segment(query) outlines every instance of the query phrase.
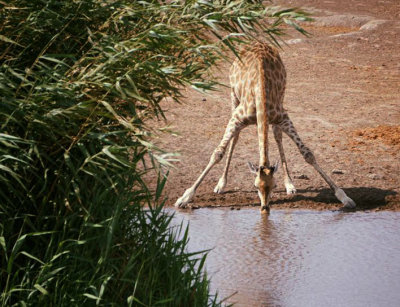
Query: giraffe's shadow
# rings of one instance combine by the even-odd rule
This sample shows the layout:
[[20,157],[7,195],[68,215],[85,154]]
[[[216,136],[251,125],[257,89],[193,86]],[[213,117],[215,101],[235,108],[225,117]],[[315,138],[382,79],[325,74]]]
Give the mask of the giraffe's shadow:
[[[372,187],[355,187],[343,189],[347,195],[355,201],[357,205],[354,209],[343,209],[341,204],[335,196],[332,190],[328,188],[312,189],[299,189],[295,195],[286,195],[285,190],[279,190],[275,191],[275,197],[272,198],[270,203],[272,207],[288,206],[295,208],[300,208],[319,209],[336,207],[344,211],[362,211],[378,209],[391,209],[392,205],[400,204],[400,194],[393,190],[383,189]],[[228,201],[234,199],[240,195],[246,194],[248,199],[257,200],[256,191],[245,190],[233,191],[233,190],[224,192],[224,195],[229,195]],[[245,205],[254,206],[260,205],[259,203],[250,202]],[[322,204],[322,207],[318,204]]]
[[[361,211],[370,210],[387,207],[391,202],[396,203],[394,202],[400,203],[400,196],[396,191],[371,187],[355,187],[343,189],[349,197],[355,201],[357,205],[354,209],[343,209],[346,211]],[[317,203],[334,204],[340,204],[331,189],[325,188],[319,189],[303,189],[297,190],[297,194],[281,198],[280,196],[276,198],[272,201],[272,205],[276,204],[277,205],[285,203],[296,202],[309,201]]]

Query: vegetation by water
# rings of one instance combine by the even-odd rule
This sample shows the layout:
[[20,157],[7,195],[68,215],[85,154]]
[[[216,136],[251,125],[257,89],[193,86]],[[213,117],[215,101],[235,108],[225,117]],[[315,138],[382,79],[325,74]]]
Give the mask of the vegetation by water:
[[[170,216],[162,212],[161,194],[166,178],[162,169],[168,166],[173,156],[151,145],[152,128],[148,124],[150,119],[165,117],[159,103],[167,97],[179,102],[185,85],[201,90],[212,89],[215,84],[209,71],[228,49],[235,50],[235,46],[256,31],[264,31],[273,42],[281,32],[280,27],[284,22],[297,27],[293,20],[306,18],[302,12],[291,10],[264,9],[260,1],[210,1],[46,0],[12,0],[0,3],[0,177],[0,305],[5,306],[84,306],[88,305],[173,306],[204,306],[221,304],[209,292],[207,277],[203,271],[204,253],[189,254],[186,250],[188,237],[186,228],[171,229]],[[159,179],[155,191],[149,189],[143,180],[143,175],[150,172]],[[268,16],[269,23],[260,22]]]

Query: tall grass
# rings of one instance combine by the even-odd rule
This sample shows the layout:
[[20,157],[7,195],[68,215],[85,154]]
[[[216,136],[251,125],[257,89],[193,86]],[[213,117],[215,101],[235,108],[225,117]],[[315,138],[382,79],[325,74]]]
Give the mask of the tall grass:
[[[265,9],[259,1],[210,1],[46,0],[11,0],[0,3],[0,195],[0,302],[2,306],[24,305],[35,306],[107,305],[152,306],[211,306],[221,304],[210,295],[207,277],[203,271],[204,253],[190,254],[187,250],[187,230],[170,228],[171,217],[161,210],[163,201],[160,197],[166,178],[156,171],[160,165],[168,166],[171,156],[151,144],[152,127],[148,125],[149,119],[165,117],[159,103],[168,96],[178,102],[186,85],[205,90],[215,86],[209,71],[229,48],[235,52],[235,46],[257,31],[263,31],[274,42],[281,32],[280,25],[285,22],[296,27],[295,19],[307,19],[301,11]],[[156,190],[151,192],[141,178],[149,170],[159,179]],[[144,159],[152,161],[151,165],[144,165]],[[260,22],[267,17],[268,23]]]

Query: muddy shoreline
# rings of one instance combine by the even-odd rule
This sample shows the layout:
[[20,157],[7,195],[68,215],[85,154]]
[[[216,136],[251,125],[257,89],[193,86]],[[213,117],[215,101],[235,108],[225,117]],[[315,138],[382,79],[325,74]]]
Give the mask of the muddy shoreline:
[[[323,1],[276,1],[285,6],[302,6],[313,14],[315,22],[304,26],[313,35],[309,39],[291,31],[281,52],[288,76],[288,81],[284,104],[303,142],[313,150],[319,164],[357,204],[356,210],[383,210],[400,211],[400,52],[400,4],[394,0],[381,4],[373,0],[360,1]],[[159,124],[163,126],[167,125],[177,134],[162,134],[156,141],[157,145],[167,150],[180,153],[180,160],[171,171],[165,190],[168,205],[172,205],[195,180],[207,163],[210,156],[220,140],[230,116],[229,88],[222,88],[206,95],[191,90],[187,90],[187,98],[181,106],[168,101],[163,105],[169,122]],[[257,162],[258,156],[256,131],[254,126],[245,129],[241,134],[232,158],[226,194],[214,194],[213,190],[223,170],[224,160],[214,167],[198,189],[193,203],[194,207],[235,207],[257,205],[259,201],[253,182],[254,178],[247,170],[246,161]],[[290,172],[297,190],[296,195],[286,195],[281,170],[277,175],[277,187],[271,202],[271,210],[287,208],[323,210],[337,210],[342,206],[327,185],[311,167],[305,163],[294,144],[284,135],[284,146]],[[228,84],[229,63],[222,63],[216,74],[224,84]],[[280,158],[271,132],[270,137],[270,160],[274,161]]]

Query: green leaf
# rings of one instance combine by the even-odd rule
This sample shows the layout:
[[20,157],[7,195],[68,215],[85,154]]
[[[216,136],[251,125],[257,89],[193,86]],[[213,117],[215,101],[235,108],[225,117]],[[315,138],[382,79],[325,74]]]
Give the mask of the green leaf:
[[0,236],[0,244],[4,251],[4,254],[6,258],[6,261],[8,261],[8,258],[6,253],[7,251],[6,244],[4,236]]
[[43,287],[42,286],[38,284],[34,284],[34,288],[35,288],[39,291],[44,295],[49,295],[48,291]]
[[9,173],[20,185],[24,190],[27,190],[25,186],[20,179],[20,176],[16,173],[13,171],[8,167],[4,165],[0,164],[0,171],[2,170]]
[[102,149],[102,152],[108,156],[109,157],[123,165],[128,167],[130,168],[131,166],[129,162],[120,158],[119,158],[112,153],[110,152],[110,148],[111,149],[115,148],[111,146],[107,146]]
[[84,296],[97,301],[97,300],[101,300],[101,298],[97,296],[87,293],[84,293],[83,296]]
[[42,264],[43,266],[44,264],[45,263],[36,257],[24,251],[23,251],[20,253],[28,257],[29,258],[30,258]]
[[5,42],[8,43],[14,44],[17,45],[21,47],[23,47],[23,46],[13,40],[10,39],[5,36],[0,34],[0,40]]

